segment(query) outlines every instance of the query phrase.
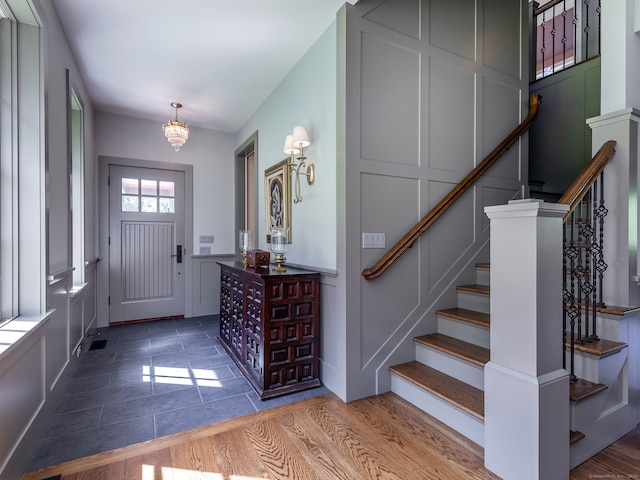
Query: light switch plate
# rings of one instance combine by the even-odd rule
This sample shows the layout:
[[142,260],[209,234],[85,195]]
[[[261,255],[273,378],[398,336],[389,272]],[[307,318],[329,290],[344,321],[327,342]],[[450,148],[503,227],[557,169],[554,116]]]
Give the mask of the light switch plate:
[[386,245],[385,233],[376,233],[362,232],[362,248],[367,249],[384,249]]

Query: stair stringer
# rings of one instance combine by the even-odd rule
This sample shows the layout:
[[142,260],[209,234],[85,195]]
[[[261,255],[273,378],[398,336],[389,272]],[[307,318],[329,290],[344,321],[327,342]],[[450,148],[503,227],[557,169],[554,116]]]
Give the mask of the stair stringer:
[[626,402],[621,402],[607,409],[601,410],[607,398],[607,390],[578,403],[571,402],[570,412],[571,418],[571,424],[577,426],[574,430],[579,431],[585,435],[583,439],[571,446],[570,451],[570,468],[573,468],[587,460],[632,430],[628,426],[628,406]]
[[628,395],[628,404],[629,412],[627,424],[629,431],[640,423],[640,308],[625,310],[616,315],[600,311],[596,317],[597,333],[601,338],[627,343],[627,380],[626,391]]
[[456,304],[458,296],[454,285],[473,282],[477,277],[476,263],[489,259],[489,233],[476,251],[468,250],[430,292],[429,305],[423,310],[417,309],[400,324],[374,357],[367,364],[377,364],[375,371],[375,393],[379,394],[392,391],[391,380],[392,375],[389,371],[389,367],[415,359],[414,337],[430,333],[435,333],[438,329],[438,322],[435,312],[440,309]]
[[[570,408],[570,420],[571,430],[583,433],[586,437],[570,447],[570,469],[587,460],[620,438],[633,429],[636,423],[630,422],[629,395],[630,390],[628,373],[629,361],[628,346],[615,353],[604,356],[599,356],[583,352],[576,351],[575,360],[575,372],[578,377],[592,382],[606,385],[607,389],[591,397],[577,403],[572,401]],[[613,335],[613,329],[609,329],[606,335]]]

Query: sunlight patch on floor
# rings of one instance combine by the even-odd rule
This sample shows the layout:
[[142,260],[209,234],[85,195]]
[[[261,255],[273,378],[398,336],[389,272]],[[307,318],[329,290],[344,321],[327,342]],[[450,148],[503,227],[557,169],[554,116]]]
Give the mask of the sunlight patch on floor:
[[[142,473],[141,480],[156,480],[159,478],[163,480],[192,480],[196,479],[201,480],[223,480],[224,478],[223,474],[211,472],[205,472],[187,469],[183,469],[170,467],[160,467],[160,477],[156,476],[156,465],[142,465]],[[231,480],[260,480],[259,478],[240,475],[230,475],[227,477]]]
[[143,370],[142,374],[143,382],[151,382],[152,380],[156,383],[183,385],[193,385],[218,388],[223,386],[215,370],[205,369],[196,369],[158,366],[158,367],[143,366]]

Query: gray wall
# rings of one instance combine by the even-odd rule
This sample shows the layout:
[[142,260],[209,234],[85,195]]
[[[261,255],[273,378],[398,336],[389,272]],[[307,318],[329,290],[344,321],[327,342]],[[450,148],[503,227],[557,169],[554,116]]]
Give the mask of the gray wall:
[[389,390],[388,365],[413,358],[412,336],[435,331],[435,308],[454,306],[452,287],[459,274],[470,281],[471,267],[477,258],[487,261],[488,221],[482,212],[485,205],[500,204],[520,195],[527,182],[527,138],[512,147],[476,186],[456,203],[451,212],[439,221],[383,276],[369,282],[360,276],[361,270],[374,264],[386,250],[361,248],[361,232],[385,232],[387,249],[399,240],[526,116],[528,108],[527,5],[524,1],[364,0],[348,10],[346,20],[346,156],[337,173],[345,175],[344,205],[339,201],[338,236],[344,239],[345,251],[339,256],[338,275],[339,308],[344,308],[344,351],[346,374],[338,394],[349,400]]
[[265,169],[285,158],[283,148],[285,136],[297,125],[304,125],[309,132],[311,144],[305,151],[308,161],[316,165],[316,183],[310,186],[302,177],[301,191],[304,201],[291,206],[292,239],[286,255],[287,262],[323,271],[321,290],[320,366],[322,383],[338,393],[344,381],[344,363],[339,346],[343,325],[343,306],[336,301],[336,257],[339,251],[336,232],[337,190],[341,182],[336,173],[336,158],[341,148],[337,147],[336,110],[338,104],[336,76],[336,51],[340,56],[341,47],[338,43],[338,26],[333,22],[298,63],[286,76],[237,134],[237,144],[241,145],[256,131],[259,140],[256,155],[258,166],[258,231],[255,236],[257,248],[270,249],[265,237],[265,208],[263,176]]
[[268,250],[271,246],[266,242],[263,171],[287,157],[283,150],[286,135],[291,134],[295,125],[305,126],[309,133],[311,145],[305,149],[306,162],[316,164],[316,182],[309,186],[303,176],[301,180],[302,202],[291,206],[291,243],[285,256],[290,263],[335,271],[336,263],[336,227],[335,222],[336,204],[336,27],[333,23],[323,33],[239,131],[236,138],[238,147],[254,133],[258,134],[258,147],[256,154],[258,165],[258,218],[259,228],[254,237],[257,248]]
[[[230,199],[234,198],[233,166],[236,135],[191,126],[188,142],[176,153],[163,135],[160,126],[165,119],[154,121],[97,112],[96,117],[95,151],[101,166],[99,183],[101,195],[106,195],[108,169],[104,168],[105,162],[120,161],[124,164],[162,168],[186,168],[192,172],[193,188],[187,191],[193,203],[192,218],[187,218],[187,253],[185,261],[187,295],[185,309],[185,316],[199,316],[219,313],[219,271],[215,262],[220,258],[227,259],[234,254],[237,235],[233,228],[234,209]],[[100,262],[98,270],[101,285],[108,285],[108,209],[104,200],[99,211],[100,225],[100,254],[104,261]],[[98,321],[100,326],[107,326],[109,321],[108,288],[100,289],[98,297]],[[200,244],[200,236],[214,236],[213,244]],[[211,255],[199,256],[201,246],[211,247]]]
[[[600,56],[591,60],[577,65],[531,84],[531,93],[536,93],[542,96],[542,105],[538,117],[530,130],[530,155],[529,174],[533,190],[538,187],[542,192],[563,194],[569,186],[576,178],[592,157],[591,144],[591,129],[585,121],[600,114],[601,81]],[[541,183],[541,187],[533,186],[534,181]]]

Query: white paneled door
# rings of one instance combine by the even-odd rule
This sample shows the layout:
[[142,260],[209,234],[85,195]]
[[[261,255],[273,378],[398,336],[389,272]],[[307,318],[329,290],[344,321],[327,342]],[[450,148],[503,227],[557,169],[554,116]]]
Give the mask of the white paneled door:
[[185,183],[184,172],[168,170],[110,165],[109,170],[109,287],[110,323],[185,315],[185,272],[184,263],[186,256],[184,245],[185,231],[184,220],[185,214],[184,209]]

